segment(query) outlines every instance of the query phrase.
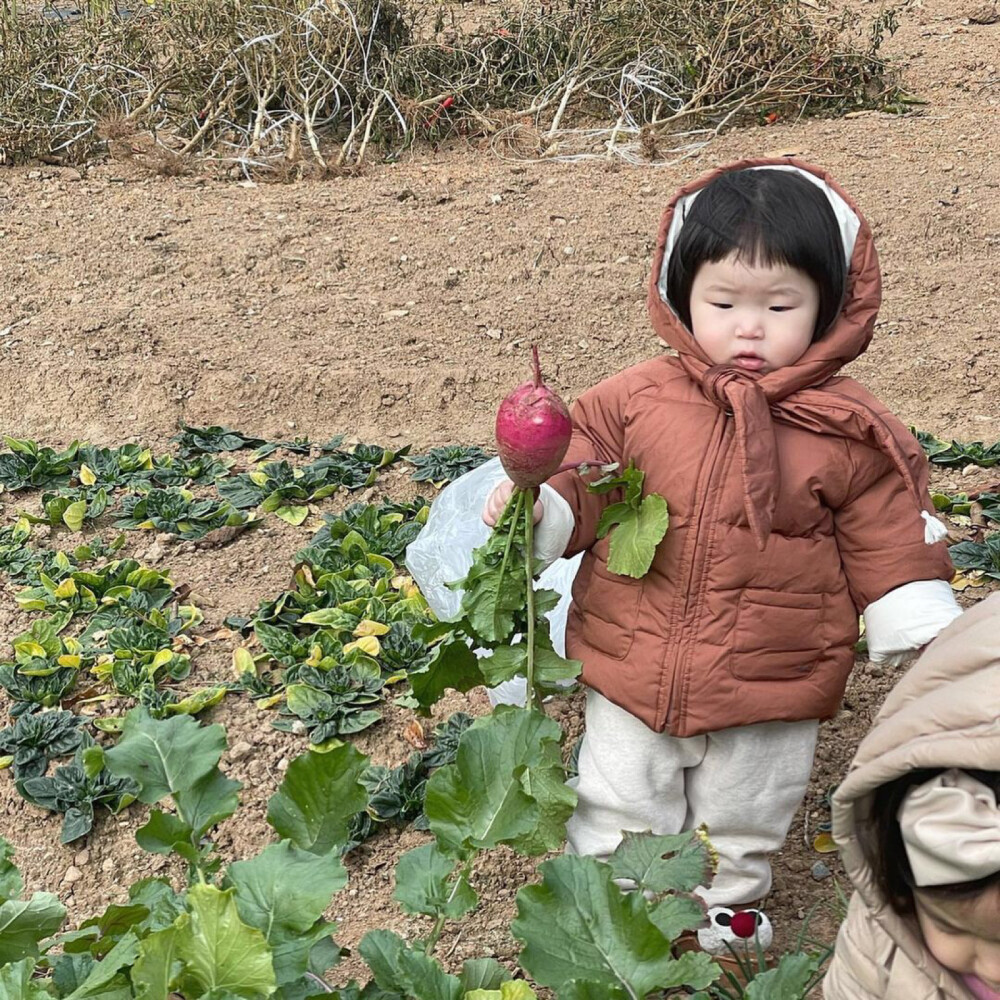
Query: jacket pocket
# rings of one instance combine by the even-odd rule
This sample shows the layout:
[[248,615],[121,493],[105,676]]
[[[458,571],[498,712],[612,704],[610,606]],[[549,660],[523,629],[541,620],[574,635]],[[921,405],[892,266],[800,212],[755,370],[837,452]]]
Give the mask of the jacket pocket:
[[611,574],[603,563],[595,561],[582,593],[575,593],[571,613],[575,621],[575,631],[583,642],[614,659],[624,659],[632,647],[644,581]]
[[809,676],[825,647],[824,595],[792,592],[775,592],[759,589],[746,589],[741,594],[732,642],[731,671],[735,677],[746,680],[788,680]]

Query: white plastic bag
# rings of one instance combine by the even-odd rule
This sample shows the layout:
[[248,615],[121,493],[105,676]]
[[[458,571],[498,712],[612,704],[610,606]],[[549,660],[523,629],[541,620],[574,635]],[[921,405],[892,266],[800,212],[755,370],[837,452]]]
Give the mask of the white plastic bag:
[[[462,592],[447,588],[446,583],[464,578],[471,567],[473,550],[486,543],[491,529],[482,521],[482,511],[489,494],[506,476],[499,459],[492,459],[447,486],[433,502],[427,522],[420,534],[406,549],[405,564],[435,614],[440,620],[453,620],[460,615]],[[582,558],[582,554],[569,559],[557,558],[539,576],[538,585],[557,591],[561,596],[559,603],[548,615],[553,646],[560,655],[565,655],[565,631],[572,584]],[[525,683],[523,678],[516,678],[488,691],[491,703],[523,704],[525,699]],[[486,650],[476,650],[478,656],[488,655]]]

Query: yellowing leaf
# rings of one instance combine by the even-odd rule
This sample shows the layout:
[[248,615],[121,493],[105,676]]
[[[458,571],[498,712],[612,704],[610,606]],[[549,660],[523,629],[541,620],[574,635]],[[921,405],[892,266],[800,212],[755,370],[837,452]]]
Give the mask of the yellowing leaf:
[[93,486],[96,482],[97,476],[85,463],[80,465],[79,478],[82,485],[89,486]]
[[0,756],[0,770],[10,767],[13,762],[14,758],[12,755],[7,755],[5,756]]
[[819,834],[814,838],[813,845],[814,850],[822,854],[833,853],[838,850],[837,846],[832,837],[829,833],[824,832]]
[[984,574],[979,571],[971,571],[964,573],[957,570],[951,581],[951,586],[953,590],[960,592],[965,590],[970,587],[977,588],[983,586]]
[[174,652],[169,649],[162,649],[155,654],[151,665],[154,672],[164,666],[172,662],[175,656]]
[[354,637],[378,636],[387,634],[391,629],[388,625],[368,619],[364,619],[358,625],[353,632]]
[[366,635],[353,642],[346,644],[343,648],[343,652],[347,653],[358,650],[371,657],[377,657],[381,652],[381,647],[379,642],[375,635]]
[[282,692],[256,701],[255,703],[259,709],[264,710],[270,709],[281,703],[284,699],[286,695]]
[[309,510],[307,506],[281,506],[275,512],[276,516],[280,518],[290,525],[297,526],[302,524],[308,516]]
[[85,500],[79,500],[69,505],[63,513],[62,520],[71,531],[80,531],[82,527],[87,511],[87,504]]
[[76,582],[70,577],[61,582],[54,592],[54,596],[58,599],[68,599],[77,595],[78,591]]
[[78,655],[63,655],[58,657],[57,662],[62,667],[66,667],[75,669],[79,669],[81,662],[81,657]]
[[249,650],[244,647],[237,647],[233,652],[233,667],[235,676],[239,678],[246,674],[256,675],[256,665],[253,657]]
[[14,644],[16,654],[33,658],[40,658],[44,659],[46,656],[46,650],[38,643],[31,640],[26,640]]

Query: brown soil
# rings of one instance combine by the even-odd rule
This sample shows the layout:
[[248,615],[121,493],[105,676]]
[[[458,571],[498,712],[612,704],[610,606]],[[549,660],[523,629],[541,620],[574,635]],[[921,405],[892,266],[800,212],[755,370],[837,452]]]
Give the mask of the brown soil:
[[[77,438],[107,445],[139,440],[164,448],[177,423],[224,423],[264,437],[351,435],[422,448],[450,442],[489,444],[496,402],[525,369],[527,343],[538,340],[554,387],[570,399],[604,376],[656,353],[644,306],[648,265],[661,204],[680,182],[711,165],[747,155],[791,150],[826,165],[855,197],[873,224],[885,272],[885,303],[875,341],[851,371],[908,422],[947,438],[1000,439],[1000,351],[994,334],[1000,302],[993,279],[1000,259],[1000,162],[993,147],[1000,83],[1000,25],[970,24],[962,1],[941,0],[909,9],[889,49],[905,64],[908,87],[929,102],[919,114],[902,118],[869,113],[838,121],[805,121],[729,133],[689,162],[660,168],[610,167],[602,162],[504,162],[480,150],[419,150],[406,162],[323,183],[245,186],[201,177],[148,176],[132,161],[113,161],[84,173],[44,166],[0,172],[0,409],[5,433],[61,444]],[[814,853],[811,838],[826,815],[823,792],[840,777],[896,674],[860,661],[840,715],[824,724],[810,794],[775,865],[775,887],[768,905],[785,945],[815,905],[814,937],[831,941],[836,919],[836,884],[847,887],[834,856]],[[130,880],[172,867],[139,851],[133,836],[143,812],[101,819],[87,842],[62,848],[57,820],[25,805],[7,780],[0,781],[0,828],[15,844],[28,888],[59,891],[74,922],[123,897]],[[229,613],[248,612],[287,585],[292,557],[309,533],[273,519],[219,550],[132,536],[128,551],[156,560],[198,593],[209,635]],[[226,857],[248,856],[269,839],[264,807],[289,759],[305,749],[301,739],[272,731],[247,700],[232,697],[209,715],[253,749],[225,767],[245,783],[243,809],[220,830],[219,844]],[[402,915],[391,897],[393,859],[425,835],[387,831],[349,860],[351,882],[332,907],[347,946],[373,926],[419,934],[424,924]],[[452,964],[472,955],[515,956],[509,931],[515,893],[534,866],[502,850],[484,857],[475,876],[483,905],[458,936],[446,936],[440,953]],[[400,763],[411,749],[401,734],[410,714],[389,706],[383,723],[358,741],[378,762]],[[230,646],[219,641],[198,651],[194,677],[205,681],[228,675]],[[7,587],[0,605],[0,631],[6,640],[26,627]],[[487,710],[483,693],[451,697],[435,712]],[[385,477],[366,497],[415,492],[401,473]],[[957,471],[936,479],[963,490],[998,477]],[[577,734],[581,704],[577,697],[557,707],[564,725]],[[822,858],[835,874],[817,882],[809,871]],[[25,498],[2,496],[8,517]],[[73,884],[64,880],[71,865],[82,874]],[[361,969],[349,958],[342,978]]]

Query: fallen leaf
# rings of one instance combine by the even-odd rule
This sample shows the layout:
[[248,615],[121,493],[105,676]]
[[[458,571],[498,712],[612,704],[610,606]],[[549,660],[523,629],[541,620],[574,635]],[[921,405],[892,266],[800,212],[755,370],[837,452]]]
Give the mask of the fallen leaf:
[[819,834],[814,838],[813,845],[814,850],[822,854],[835,853],[838,849],[830,833],[823,832]]
[[402,735],[407,742],[417,750],[422,750],[426,749],[428,745],[423,728],[419,720],[413,720],[404,727]]

